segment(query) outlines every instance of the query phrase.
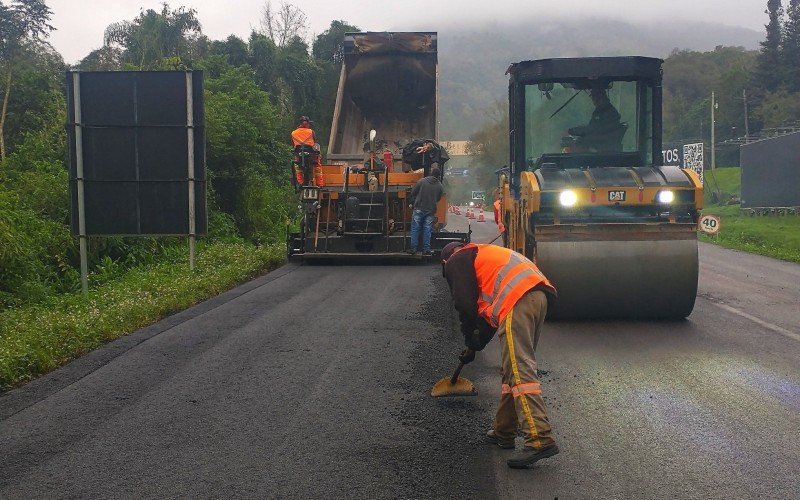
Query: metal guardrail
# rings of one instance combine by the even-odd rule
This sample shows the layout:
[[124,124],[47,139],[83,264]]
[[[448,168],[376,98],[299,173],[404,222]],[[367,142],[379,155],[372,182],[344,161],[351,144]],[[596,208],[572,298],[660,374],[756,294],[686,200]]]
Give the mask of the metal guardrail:
[[758,216],[782,216],[793,215],[795,216],[800,215],[800,206],[796,206],[794,207],[757,207],[741,208],[742,214],[753,217]]
[[800,121],[796,121],[780,127],[774,127],[763,129],[759,132],[745,136],[730,139],[717,143],[717,146],[738,146],[766,139],[774,138],[795,133],[800,132]]

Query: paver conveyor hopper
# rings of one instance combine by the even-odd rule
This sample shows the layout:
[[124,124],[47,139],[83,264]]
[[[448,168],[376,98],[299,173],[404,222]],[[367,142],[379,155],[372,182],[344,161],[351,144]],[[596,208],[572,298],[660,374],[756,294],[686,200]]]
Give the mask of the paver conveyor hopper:
[[507,246],[533,259],[559,290],[559,298],[550,316],[560,318],[683,318],[691,313],[696,298],[698,274],[697,221],[702,202],[702,183],[695,171],[674,166],[661,166],[661,143],[662,59],[639,57],[600,57],[534,60],[512,64],[509,69],[510,131],[510,167],[500,178]]

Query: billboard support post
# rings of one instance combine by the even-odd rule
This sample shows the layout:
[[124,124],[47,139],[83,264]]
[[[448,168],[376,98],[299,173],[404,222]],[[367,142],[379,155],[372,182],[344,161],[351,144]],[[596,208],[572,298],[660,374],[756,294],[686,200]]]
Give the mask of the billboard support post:
[[195,216],[195,176],[194,153],[194,131],[193,102],[193,94],[192,73],[187,71],[186,74],[186,92],[187,100],[186,104],[187,126],[187,134],[188,174],[187,178],[188,182],[188,229],[189,251],[189,259],[190,269],[194,271],[195,265],[196,223]]
[[73,82],[75,133],[76,173],[77,195],[78,223],[81,278],[81,285],[83,293],[88,293],[88,253],[85,214],[84,179],[82,137],[82,129],[80,87],[80,72],[72,72]]

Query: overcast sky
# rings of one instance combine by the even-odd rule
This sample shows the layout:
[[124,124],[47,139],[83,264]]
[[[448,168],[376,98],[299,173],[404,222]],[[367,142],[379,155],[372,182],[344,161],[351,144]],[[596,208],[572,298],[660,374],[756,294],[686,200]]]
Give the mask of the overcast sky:
[[[445,24],[469,22],[475,24],[532,18],[531,29],[548,16],[561,18],[597,16],[662,23],[674,23],[686,20],[719,23],[762,31],[767,18],[765,13],[766,0],[551,0],[505,0],[501,2],[482,0],[347,0],[304,0],[289,2],[302,8],[309,20],[309,36],[324,31],[333,19],[341,19],[370,31],[398,29],[435,31]],[[101,44],[104,30],[111,23],[135,18],[143,7],[160,10],[161,0],[46,0],[53,12],[52,24],[58,29],[51,36],[50,41],[69,63],[75,63]],[[222,39],[233,33],[245,39],[258,22],[265,0],[174,0],[168,2],[173,9],[182,5],[196,9],[204,33],[212,39]]]

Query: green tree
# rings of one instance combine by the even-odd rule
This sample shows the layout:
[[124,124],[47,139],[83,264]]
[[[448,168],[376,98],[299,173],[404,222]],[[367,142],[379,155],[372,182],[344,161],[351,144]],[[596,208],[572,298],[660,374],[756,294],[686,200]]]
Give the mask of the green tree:
[[283,97],[280,102],[281,108],[289,116],[289,120],[283,124],[287,127],[292,127],[298,115],[317,115],[320,108],[320,101],[319,97],[321,69],[314,61],[303,55],[294,53],[285,53],[281,51],[278,61],[277,70],[284,85]]
[[112,71],[119,70],[123,67],[122,58],[122,51],[120,48],[108,45],[104,45],[103,47],[93,50],[78,63],[78,69],[82,71]]
[[234,35],[230,35],[225,41],[214,41],[210,43],[210,54],[218,54],[223,55],[227,58],[227,62],[233,66],[240,66],[249,63],[249,48],[246,42]]
[[[270,101],[269,96],[255,84],[255,76],[251,67],[243,65],[238,67],[216,68],[206,76],[206,102],[207,164],[216,207],[232,215],[242,235],[261,241],[275,238],[281,232],[292,206],[287,200],[292,200],[289,180],[290,150],[280,123],[280,116]],[[262,213],[263,208],[268,214]]]
[[321,34],[317,35],[312,45],[312,53],[315,59],[340,64],[343,60],[343,41],[347,32],[360,32],[359,28],[342,20],[335,20],[331,22],[330,27]]
[[786,124],[792,121],[800,120],[800,93],[791,93],[784,88],[774,92],[768,92],[753,113],[754,117],[762,123],[764,127],[778,127]]
[[491,192],[493,188],[497,186],[496,170],[509,163],[509,119],[507,102],[498,100],[486,111],[484,124],[482,128],[470,136],[470,141],[467,148],[467,153],[475,156],[470,165],[471,169],[470,174],[475,177],[478,185],[487,192]]
[[7,4],[0,2],[0,63],[2,67],[4,88],[2,109],[0,113],[0,158],[5,158],[7,153],[5,141],[5,127],[15,68],[16,63],[25,51],[38,49],[54,28],[49,23],[52,12],[43,0],[15,0]]
[[192,36],[200,36],[201,26],[194,9],[178,8],[172,11],[168,4],[163,3],[161,13],[151,9],[143,11],[132,21],[125,21],[108,25],[104,35],[104,45],[109,46],[120,46],[123,50],[123,62],[135,69],[163,69],[165,59],[171,59],[186,63],[192,51]]
[[719,103],[717,118],[717,134],[720,141],[735,135],[743,135],[744,121],[742,90],[747,88],[751,98],[755,90],[752,75],[757,64],[757,53],[738,47],[718,47],[708,52],[684,51],[673,51],[664,63],[663,133],[664,142],[681,142],[700,139],[710,140],[709,113],[708,102],[712,91],[716,91]]
[[278,49],[272,40],[262,34],[256,32],[252,32],[249,41],[249,56],[248,61],[254,72],[255,81],[259,88],[274,95],[277,91],[276,79],[277,53]]
[[766,37],[761,43],[761,51],[759,57],[759,63],[757,71],[757,77],[763,87],[768,91],[775,91],[779,87],[783,80],[783,69],[781,53],[782,39],[781,19],[783,14],[783,11],[780,0],[768,0],[766,13],[769,15],[769,21],[766,27]]
[[791,92],[800,92],[800,0],[790,0],[784,27],[783,46],[783,53],[784,65],[786,69],[786,85]]
[[[64,106],[63,88],[65,65],[60,55],[47,45],[42,45],[36,51],[27,50],[20,53],[15,64],[14,74],[15,86],[13,95],[6,107],[6,120],[4,125],[5,147],[8,156],[24,139],[26,134],[36,132],[49,126],[54,118],[61,115],[60,111]],[[63,121],[58,125],[63,127]]]

